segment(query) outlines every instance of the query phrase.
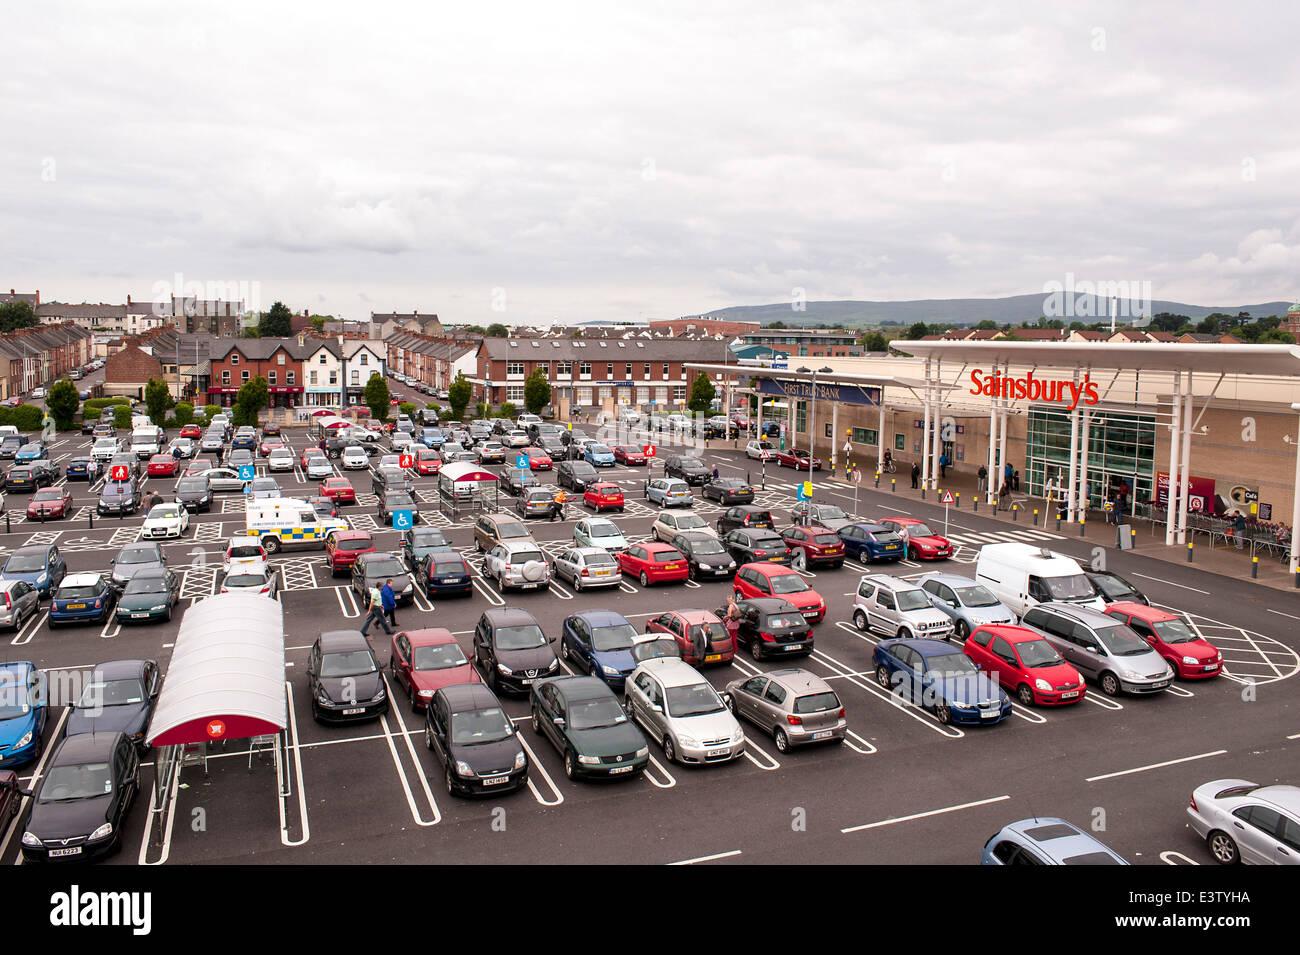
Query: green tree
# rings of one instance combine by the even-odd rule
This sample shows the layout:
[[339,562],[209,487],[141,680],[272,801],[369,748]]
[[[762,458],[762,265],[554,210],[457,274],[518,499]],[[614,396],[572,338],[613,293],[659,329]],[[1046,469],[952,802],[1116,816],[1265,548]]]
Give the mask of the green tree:
[[327,320],[326,316],[316,315],[312,315],[309,319],[311,326],[318,332],[323,332],[325,324]]
[[401,402],[399,405],[399,412],[410,417],[415,413],[416,405],[412,402]]
[[923,322],[915,322],[908,330],[904,336],[909,340],[918,340],[930,334],[929,326]]
[[687,407],[691,412],[708,412],[712,407],[713,400],[716,396],[716,389],[708,374],[699,372],[692,381],[689,393]]
[[19,329],[37,326],[38,322],[33,306],[28,301],[15,301],[7,303],[0,304],[0,332],[9,332]]
[[524,386],[524,402],[527,413],[538,415],[551,402],[551,387],[546,375],[541,368],[537,368],[527,379]]
[[865,350],[871,352],[882,352],[887,350],[888,344],[883,334],[879,332],[872,332],[865,336],[863,344]]
[[205,406],[205,415],[209,421],[216,415],[221,413],[221,406],[210,404]]
[[472,397],[472,384],[459,372],[455,380],[448,391],[451,416],[452,420],[463,420],[464,412]]
[[150,379],[145,388],[145,402],[150,419],[158,426],[163,426],[166,418],[166,411],[172,406],[173,401],[165,381],[157,376]]
[[767,328],[774,329],[782,330],[787,328],[787,325],[782,321],[778,320],[766,326]]
[[514,403],[508,401],[501,404],[499,408],[499,415],[501,417],[513,420],[517,415],[517,409]]
[[114,416],[114,427],[119,430],[126,430],[130,428],[132,416],[132,409],[130,404],[120,404],[113,406]]
[[989,320],[982,320],[974,326],[974,330],[997,330],[999,327],[996,322]]
[[478,325],[472,325],[464,328],[463,331],[469,334],[485,335],[487,330],[483,327]]
[[1296,344],[1296,337],[1290,332],[1281,328],[1272,328],[1262,333],[1258,338],[1258,342],[1262,344],[1271,343]]
[[266,379],[259,375],[242,385],[236,396],[231,423],[236,427],[247,425],[256,427],[260,410],[269,405],[269,393]]
[[175,406],[174,410],[176,423],[182,427],[194,421],[194,408],[191,402],[178,402]]
[[57,426],[61,430],[70,429],[73,425],[75,416],[80,405],[80,400],[76,387],[69,379],[65,377],[50,387],[46,401],[46,405]]
[[490,405],[485,400],[481,400],[476,403],[476,417],[480,419],[486,418],[490,410]]
[[487,337],[508,337],[510,333],[509,328],[505,325],[501,323],[492,323],[487,328],[485,332]]
[[384,377],[376,371],[372,373],[364,388],[363,398],[373,417],[382,421],[387,419],[391,400],[391,395]]
[[281,302],[276,301],[269,311],[259,318],[259,336],[268,338],[287,337],[291,334],[291,323],[292,313],[288,307]]

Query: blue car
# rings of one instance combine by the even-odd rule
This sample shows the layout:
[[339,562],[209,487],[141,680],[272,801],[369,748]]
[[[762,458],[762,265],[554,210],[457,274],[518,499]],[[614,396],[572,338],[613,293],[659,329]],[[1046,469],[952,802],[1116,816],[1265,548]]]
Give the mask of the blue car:
[[231,450],[246,450],[253,451],[256,447],[256,434],[236,434],[231,444]]
[[872,656],[877,682],[883,688],[926,709],[930,709],[941,724],[994,725],[1011,715],[1011,702],[994,677],[981,671],[963,651],[945,641],[920,638],[883,640],[876,647]]
[[419,441],[427,447],[433,449],[440,449],[445,444],[446,439],[441,429],[434,427],[426,427],[420,432]]
[[42,599],[49,597],[66,576],[67,568],[64,558],[59,554],[57,546],[52,544],[38,544],[20,547],[11,553],[0,572],[0,580],[23,580],[37,589]]
[[69,460],[65,468],[65,476],[67,480],[84,480],[91,483],[97,480],[100,470],[100,464],[91,457],[79,456]]
[[586,446],[583,453],[584,460],[596,467],[613,467],[615,463],[614,455],[611,449],[603,444],[594,443]]
[[48,451],[42,443],[29,443],[20,448],[15,455],[15,462],[20,463],[48,459],[49,456]]
[[1063,819],[1054,817],[1037,817],[1008,824],[985,843],[981,858],[981,865],[1128,865],[1127,861],[1089,834]]
[[864,563],[872,561],[887,560],[901,560],[906,554],[906,544],[898,533],[880,524],[868,523],[856,523],[846,525],[838,529],[837,533],[844,543],[846,556]]
[[612,611],[592,610],[572,614],[563,621],[560,643],[560,655],[580,672],[584,671],[602,680],[617,693],[622,692],[626,680],[638,664],[631,651],[639,631],[620,614]]
[[49,624],[51,628],[61,624],[87,622],[103,623],[108,620],[118,596],[103,575],[92,573],[78,573],[65,576],[53,595],[49,615]]
[[0,767],[9,768],[26,764],[39,756],[42,744],[41,735],[45,725],[47,709],[39,671],[32,662],[20,661],[0,664]]

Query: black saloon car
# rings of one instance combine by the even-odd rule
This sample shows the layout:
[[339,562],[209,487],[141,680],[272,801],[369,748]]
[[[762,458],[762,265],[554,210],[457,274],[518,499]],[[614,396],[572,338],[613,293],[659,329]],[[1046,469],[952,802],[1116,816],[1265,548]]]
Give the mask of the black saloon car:
[[313,716],[318,722],[348,722],[377,718],[388,711],[389,702],[381,672],[365,636],[355,629],[322,632],[312,646],[307,665],[307,676]]
[[424,731],[426,744],[444,766],[445,782],[450,795],[487,795],[517,790],[527,783],[528,759],[512,723],[494,694],[485,685],[474,683],[443,687],[436,692],[426,710]]

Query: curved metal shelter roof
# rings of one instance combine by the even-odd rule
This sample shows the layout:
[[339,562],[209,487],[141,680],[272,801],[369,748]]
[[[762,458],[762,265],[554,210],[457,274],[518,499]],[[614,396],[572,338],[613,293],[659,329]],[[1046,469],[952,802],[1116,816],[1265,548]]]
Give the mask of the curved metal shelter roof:
[[235,739],[277,733],[287,726],[283,616],[282,605],[275,599],[254,594],[231,593],[214,596],[195,603],[184,615],[160,696],[146,736],[150,745],[164,746],[231,738]]
[[1024,342],[992,340],[975,342],[899,341],[892,343],[897,349],[921,358],[934,358],[946,361],[1031,364],[1056,368],[1124,369],[1141,371],[1198,372],[1233,375],[1300,376],[1300,345],[1274,344],[1207,344],[1091,342]]
[[469,462],[456,462],[442,466],[439,473],[440,477],[447,478],[453,482],[470,481],[495,482],[499,481],[497,475]]

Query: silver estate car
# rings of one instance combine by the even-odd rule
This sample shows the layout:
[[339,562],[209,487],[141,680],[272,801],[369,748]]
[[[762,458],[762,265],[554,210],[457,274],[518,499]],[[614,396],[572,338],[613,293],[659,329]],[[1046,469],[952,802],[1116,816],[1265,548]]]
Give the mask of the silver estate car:
[[1022,618],[1022,626],[1040,633],[1085,677],[1094,680],[1109,697],[1121,693],[1144,694],[1164,691],[1173,683],[1174,673],[1166,661],[1128,627],[1109,615],[1079,604],[1049,601],[1030,608]]
[[1289,785],[1262,785],[1242,779],[1220,779],[1202,785],[1194,790],[1187,811],[1192,827],[1207,845],[1216,862],[1221,864],[1290,865],[1300,864],[1300,787]]
[[773,736],[777,751],[784,753],[791,747],[816,742],[842,742],[847,731],[845,708],[835,692],[824,680],[801,668],[786,668],[732,681],[727,685],[732,713],[754,724]]
[[694,764],[725,762],[743,757],[745,749],[744,731],[714,688],[698,671],[679,659],[662,657],[641,662],[625,682],[624,708],[646,731],[648,736],[661,742],[667,761]]

